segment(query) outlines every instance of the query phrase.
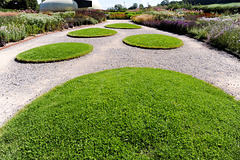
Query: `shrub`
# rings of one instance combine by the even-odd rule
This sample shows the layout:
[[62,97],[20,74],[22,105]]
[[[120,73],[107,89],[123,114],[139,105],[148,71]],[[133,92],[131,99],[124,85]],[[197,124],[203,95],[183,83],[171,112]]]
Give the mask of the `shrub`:
[[193,9],[202,10],[205,12],[203,13],[210,13],[212,12],[220,14],[233,14],[240,13],[240,6],[221,6],[223,7],[219,6],[215,7],[201,6],[194,6]]
[[166,10],[162,10],[159,12],[153,11],[149,13],[155,16],[155,19],[160,20],[169,19],[170,18],[177,17],[175,18],[180,18],[184,16],[185,15],[177,12]]
[[135,22],[141,24],[144,22],[149,21],[151,21],[155,19],[156,18],[152,15],[146,14],[142,14],[144,15],[133,16],[131,19]]
[[[239,57],[240,55],[240,32],[240,22],[230,18],[226,19],[217,18],[214,20],[210,20],[209,30],[208,33],[207,38],[208,36],[208,42],[214,45],[232,52],[234,53],[238,53]],[[207,21],[209,20],[205,19],[203,20]]]
[[152,20],[148,21],[142,22],[144,23],[142,24],[148,26],[153,27],[167,31],[169,31],[175,33],[181,34],[185,34],[189,31],[187,30],[195,26],[195,22],[193,21],[184,21],[178,20],[174,21],[168,20],[161,20],[163,21],[157,20]]
[[0,47],[2,47],[6,45],[7,39],[7,33],[3,30],[0,29]]
[[38,29],[38,33],[41,33],[49,31],[59,30],[63,24],[63,18],[62,18],[58,15],[52,15],[52,16],[45,14],[40,14],[42,13],[37,14],[21,13],[19,16],[19,17],[23,22],[25,24],[30,25],[37,28],[35,29]]
[[75,11],[68,11],[64,12],[60,12],[54,13],[51,15],[56,15],[61,17],[64,18],[71,18],[75,17]]
[[95,19],[100,23],[106,20],[106,16],[104,12],[97,10],[77,10],[75,14],[76,19],[77,18],[80,18],[84,16],[87,17],[91,17]]
[[128,17],[125,12],[109,12],[108,15],[108,17],[106,18],[111,19],[128,19]]

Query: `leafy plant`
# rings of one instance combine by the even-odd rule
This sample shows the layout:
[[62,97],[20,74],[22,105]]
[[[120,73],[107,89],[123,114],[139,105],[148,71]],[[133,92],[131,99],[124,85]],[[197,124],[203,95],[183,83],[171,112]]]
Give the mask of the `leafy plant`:
[[77,10],[75,14],[76,19],[77,18],[81,17],[80,18],[83,16],[86,16],[91,17],[95,19],[100,23],[106,20],[106,16],[104,12],[103,11],[95,10]]
[[3,30],[0,29],[0,47],[2,47],[6,45],[7,39],[7,33]]

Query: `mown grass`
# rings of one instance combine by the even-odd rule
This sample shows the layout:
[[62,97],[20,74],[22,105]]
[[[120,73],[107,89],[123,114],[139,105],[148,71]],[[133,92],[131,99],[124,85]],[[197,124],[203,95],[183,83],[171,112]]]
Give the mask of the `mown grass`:
[[187,75],[171,71],[147,68],[122,68],[81,76],[53,89],[48,93],[35,100],[4,126],[0,131],[0,159],[120,159],[239,159],[240,147],[240,134],[239,130],[240,124],[240,103],[219,89],[207,83]]
[[15,10],[13,9],[5,9],[0,7],[0,12],[10,12],[14,11],[15,13]]
[[84,38],[99,37],[103,37],[113,35],[117,33],[116,31],[108,29],[98,28],[89,28],[87,29],[83,29],[75,31],[70,32],[69,31],[68,36],[75,37]]
[[46,45],[31,49],[21,53],[16,56],[16,60],[22,62],[31,62],[35,63],[50,62],[54,62],[66,60],[76,58],[85,55],[89,53],[93,50],[93,46],[89,44],[81,43],[76,43],[70,42],[72,43],[59,43]]
[[143,27],[134,24],[124,23],[116,23],[114,24],[107,25],[104,27],[109,28],[124,29],[139,29]]
[[183,44],[182,40],[179,39],[171,36],[169,36],[158,34],[142,34],[140,35],[135,35],[127,37],[123,40],[123,42],[129,45],[143,48],[158,49],[167,49],[176,48],[182,46]]
[[214,7],[220,7],[233,6],[240,6],[240,2],[235,2],[237,3],[232,3],[218,4],[205,5],[203,6]]

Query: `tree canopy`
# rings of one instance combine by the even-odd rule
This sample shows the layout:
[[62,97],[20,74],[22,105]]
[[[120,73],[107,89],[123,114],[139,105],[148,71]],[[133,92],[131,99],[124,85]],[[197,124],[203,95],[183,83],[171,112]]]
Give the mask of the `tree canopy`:
[[30,8],[34,10],[36,10],[38,6],[38,4],[37,0],[1,0],[0,5],[2,8],[15,9],[26,9]]
[[138,4],[137,3],[133,3],[133,5],[127,9],[137,9],[138,8]]

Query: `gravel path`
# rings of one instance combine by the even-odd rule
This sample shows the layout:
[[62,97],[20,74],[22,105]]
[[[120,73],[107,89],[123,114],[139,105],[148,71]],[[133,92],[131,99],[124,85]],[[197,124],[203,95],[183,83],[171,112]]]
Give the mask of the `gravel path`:
[[[127,30],[115,29],[119,32],[113,36],[101,38],[71,38],[66,36],[68,31],[59,32],[36,38],[13,46],[0,51],[0,60],[1,58],[0,68],[0,127],[19,110],[38,96],[48,91],[55,86],[74,78],[82,75],[114,68],[127,67],[148,67],[172,70],[191,75],[197,78],[208,82],[222,89],[229,94],[233,95],[236,99],[240,99],[240,60],[230,55],[223,51],[219,51],[206,45],[206,44],[190,38],[161,31],[152,28],[144,27],[141,29]],[[94,48],[93,52],[85,56],[75,59],[63,62],[39,64],[26,64],[18,63],[14,61],[15,56],[21,52],[29,49],[43,45],[61,42],[80,42],[92,44]],[[184,46],[177,49],[169,50],[149,50],[128,46],[121,42],[126,36],[138,34],[146,34],[148,33],[155,33],[169,35],[177,37],[183,40]],[[103,28],[108,24],[121,22],[132,23],[127,20],[113,20],[100,24],[86,28],[97,27]]]

